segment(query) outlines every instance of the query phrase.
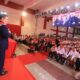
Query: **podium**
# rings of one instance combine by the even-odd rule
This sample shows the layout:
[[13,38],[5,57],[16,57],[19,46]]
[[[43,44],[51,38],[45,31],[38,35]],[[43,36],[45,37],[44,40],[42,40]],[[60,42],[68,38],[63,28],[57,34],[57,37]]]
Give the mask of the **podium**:
[[17,43],[15,43],[17,42],[12,39],[10,37],[8,40],[8,49],[6,51],[6,57],[8,58],[12,56],[13,55],[14,55]]

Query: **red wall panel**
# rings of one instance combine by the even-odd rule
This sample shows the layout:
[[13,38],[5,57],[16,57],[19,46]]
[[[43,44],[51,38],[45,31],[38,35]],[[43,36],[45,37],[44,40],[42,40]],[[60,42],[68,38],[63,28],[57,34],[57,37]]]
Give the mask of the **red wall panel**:
[[20,25],[8,24],[8,27],[12,33],[16,33],[17,35],[21,35],[21,26]]

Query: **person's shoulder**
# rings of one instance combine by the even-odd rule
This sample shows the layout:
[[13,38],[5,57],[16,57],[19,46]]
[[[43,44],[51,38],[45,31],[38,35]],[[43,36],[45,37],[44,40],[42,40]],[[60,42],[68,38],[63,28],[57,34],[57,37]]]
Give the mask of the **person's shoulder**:
[[0,29],[3,30],[7,28],[6,25],[2,24],[4,25],[0,25]]
[[4,24],[0,24],[0,27],[6,27],[6,25]]

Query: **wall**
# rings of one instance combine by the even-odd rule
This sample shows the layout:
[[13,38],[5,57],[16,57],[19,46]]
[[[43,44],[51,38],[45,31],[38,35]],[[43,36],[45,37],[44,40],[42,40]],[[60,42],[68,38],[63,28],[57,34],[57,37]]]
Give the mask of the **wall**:
[[16,35],[21,35],[21,26],[17,25],[9,24],[8,25],[9,30],[13,33],[16,33]]
[[36,32],[37,35],[41,33],[45,33],[46,35],[49,34],[53,34],[53,31],[49,30],[51,29],[51,21],[47,23],[47,25],[46,29],[43,29],[44,23],[44,18],[40,17],[38,17],[37,21],[37,25],[36,29],[37,27]]
[[26,35],[26,34],[29,35],[33,35],[34,34],[35,26],[35,22],[36,24],[35,20],[35,16],[27,13],[27,15],[24,19],[24,26],[22,26],[22,30],[21,34]]

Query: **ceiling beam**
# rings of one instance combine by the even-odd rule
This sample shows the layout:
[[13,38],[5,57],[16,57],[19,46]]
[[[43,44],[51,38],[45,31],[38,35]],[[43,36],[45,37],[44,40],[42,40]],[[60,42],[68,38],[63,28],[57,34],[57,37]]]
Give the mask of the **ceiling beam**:
[[4,0],[0,0],[0,5],[4,5]]
[[34,15],[35,13],[36,15],[36,10],[35,10],[28,8],[26,11],[29,13]]
[[4,3],[5,5],[8,4],[9,0],[4,0]]
[[7,6],[5,7],[13,8],[19,10],[23,10],[23,6],[12,2],[10,1],[9,0],[7,4],[3,4],[5,3],[5,0],[0,0],[0,5]]
[[28,8],[32,7],[41,2],[43,0],[33,0],[31,1],[27,4],[24,5],[24,10]]
[[[11,8],[23,11],[24,7],[24,6],[14,3],[9,0],[8,1],[7,5],[6,3],[5,5],[5,0],[0,0],[0,5],[1,5]],[[35,14],[35,10],[28,8],[26,11],[29,13],[34,15]],[[6,1],[7,1],[8,0],[6,0]]]

